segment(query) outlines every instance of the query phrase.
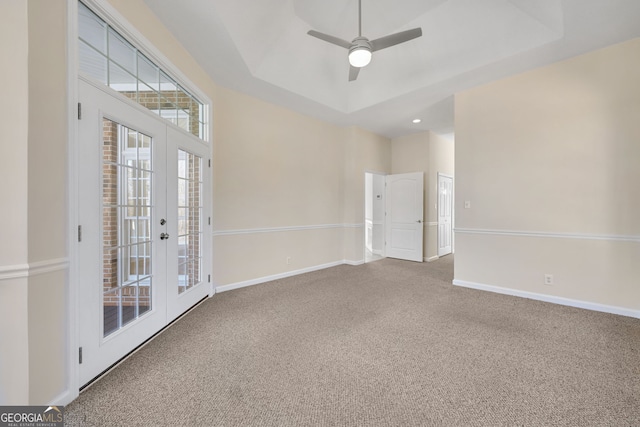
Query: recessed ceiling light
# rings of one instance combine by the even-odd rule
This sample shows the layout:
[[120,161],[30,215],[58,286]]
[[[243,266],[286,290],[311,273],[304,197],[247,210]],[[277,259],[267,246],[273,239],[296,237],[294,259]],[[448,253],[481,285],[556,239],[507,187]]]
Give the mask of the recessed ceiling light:
[[415,124],[417,124],[421,122],[421,119],[414,119],[412,122]]

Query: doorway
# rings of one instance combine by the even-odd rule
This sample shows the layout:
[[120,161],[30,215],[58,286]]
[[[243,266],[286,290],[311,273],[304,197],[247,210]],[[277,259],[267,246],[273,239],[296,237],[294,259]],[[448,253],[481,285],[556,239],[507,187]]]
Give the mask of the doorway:
[[384,249],[385,237],[385,202],[386,198],[385,193],[385,174],[371,173],[367,172],[365,175],[365,238],[364,259],[366,263],[378,260],[385,257]]
[[451,254],[453,250],[453,177],[444,174],[438,173],[438,257]]
[[210,249],[205,238],[210,180],[206,162],[209,150],[207,143],[170,125],[157,115],[129,102],[110,90],[80,79],[78,89],[83,113],[78,125],[79,145],[78,183],[79,219],[78,247],[80,372],[80,386],[85,385],[212,292],[207,279],[210,269]]

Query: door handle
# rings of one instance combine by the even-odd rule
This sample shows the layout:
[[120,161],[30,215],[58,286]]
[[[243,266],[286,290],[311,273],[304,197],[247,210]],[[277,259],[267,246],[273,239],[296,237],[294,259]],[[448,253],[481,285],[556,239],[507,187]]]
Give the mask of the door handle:
[[163,240],[169,239],[169,234],[164,232],[160,234],[160,239]]
[[419,223],[422,223],[422,220],[418,220],[415,222]]

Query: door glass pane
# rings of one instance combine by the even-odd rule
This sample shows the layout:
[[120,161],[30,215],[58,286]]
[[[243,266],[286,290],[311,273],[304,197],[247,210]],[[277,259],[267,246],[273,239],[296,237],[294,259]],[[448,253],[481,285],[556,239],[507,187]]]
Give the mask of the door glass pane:
[[156,65],[145,57],[142,53],[138,52],[137,54],[138,62],[138,76],[141,81],[155,90],[159,92],[160,84],[159,68]]
[[201,282],[202,228],[202,158],[182,150],[178,150],[178,268],[178,293],[182,293]]
[[108,31],[109,55],[110,59],[126,70],[130,73],[135,76],[137,75],[136,56],[136,49],[127,41],[111,28],[109,28]]
[[78,9],[78,32],[79,38],[99,52],[106,56],[107,50],[107,24],[103,21],[83,4],[79,2]]
[[103,84],[107,84],[107,58],[103,55],[80,39],[78,48],[79,50],[79,70]]
[[103,259],[103,337],[111,334],[151,309],[152,276],[151,271],[151,217],[153,176],[152,165],[152,141],[150,137],[105,118],[103,122]]
[[131,99],[137,102],[137,80],[135,76],[115,63],[110,61],[109,64],[109,84],[111,88],[121,93]]

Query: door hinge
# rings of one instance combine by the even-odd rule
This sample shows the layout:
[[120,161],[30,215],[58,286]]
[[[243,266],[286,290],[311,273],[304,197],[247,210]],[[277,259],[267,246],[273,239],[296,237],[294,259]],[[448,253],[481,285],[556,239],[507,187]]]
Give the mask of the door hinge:
[[82,364],[83,362],[83,360],[82,347],[79,347],[79,364]]
[[82,226],[80,225],[78,225],[78,232],[77,230],[78,238],[78,242],[81,242],[82,240]]
[[78,120],[81,120],[82,118],[82,107],[80,102],[78,102]]
[[208,278],[208,283],[212,282],[211,281],[211,276],[209,273]]
[[211,159],[208,159],[208,167],[211,168]]
[[208,225],[211,225],[211,217],[208,217]]

